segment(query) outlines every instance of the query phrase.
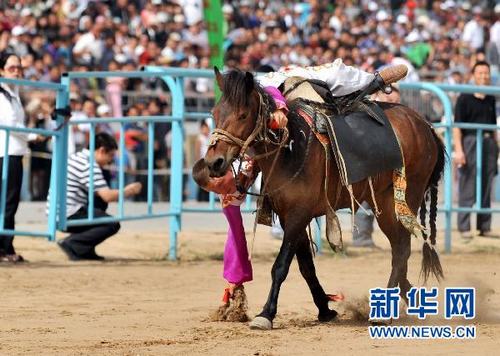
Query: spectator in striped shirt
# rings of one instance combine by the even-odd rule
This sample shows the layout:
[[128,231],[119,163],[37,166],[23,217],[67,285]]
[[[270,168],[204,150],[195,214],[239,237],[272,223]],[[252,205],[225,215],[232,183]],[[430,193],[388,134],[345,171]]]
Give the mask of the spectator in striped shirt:
[[[66,230],[72,234],[62,240],[58,241],[59,246],[70,260],[103,260],[104,258],[96,254],[95,247],[119,231],[120,225],[117,221],[92,225],[71,226]],[[67,214],[68,220],[83,219],[88,218],[88,204],[90,173],[90,152],[87,148],[70,156],[68,160],[67,191]],[[95,136],[95,145],[93,175],[94,205],[93,214],[95,218],[108,217],[106,210],[109,202],[118,201],[119,189],[110,189],[103,167],[113,161],[117,148],[117,144],[114,138],[106,133],[100,133]],[[139,193],[142,187],[140,183],[135,182],[124,187],[124,197],[130,197]]]

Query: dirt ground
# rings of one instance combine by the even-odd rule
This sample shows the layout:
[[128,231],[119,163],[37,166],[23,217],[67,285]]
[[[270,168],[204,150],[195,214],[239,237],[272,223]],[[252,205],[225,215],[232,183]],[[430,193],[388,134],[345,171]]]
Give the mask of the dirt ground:
[[[250,330],[245,323],[208,322],[208,314],[219,306],[223,288],[221,254],[225,237],[224,233],[191,230],[180,235],[179,262],[168,262],[163,259],[167,244],[166,236],[159,233],[123,232],[101,245],[97,251],[109,258],[106,262],[69,262],[55,244],[40,239],[16,238],[16,246],[30,262],[22,265],[0,265],[0,355],[165,355],[169,354],[238,355],[302,355],[317,354],[330,355],[379,354],[410,355],[451,354],[498,355],[500,331],[500,240],[477,239],[467,245],[455,243],[453,255],[440,255],[447,279],[442,286],[475,286],[478,291],[478,316],[474,321],[478,334],[476,340],[397,340],[383,341],[369,339],[367,321],[359,321],[348,312],[345,303],[355,303],[367,297],[369,288],[386,285],[390,270],[390,252],[384,237],[378,234],[375,239],[381,249],[348,248],[346,256],[334,256],[328,252],[316,258],[318,275],[328,293],[343,291],[347,301],[334,306],[340,313],[338,320],[323,325],[316,321],[316,311],[308,289],[299,272],[295,260],[280,295],[278,313],[273,330],[268,332]],[[246,285],[251,317],[260,312],[269,291],[271,265],[281,243],[269,237],[267,230],[259,228],[254,247],[254,281]],[[414,240],[414,250],[410,263],[410,281],[417,285],[420,265],[420,243]],[[446,323],[443,317],[422,321],[404,317],[394,323],[406,325],[437,325]],[[432,279],[428,285],[437,285]]]

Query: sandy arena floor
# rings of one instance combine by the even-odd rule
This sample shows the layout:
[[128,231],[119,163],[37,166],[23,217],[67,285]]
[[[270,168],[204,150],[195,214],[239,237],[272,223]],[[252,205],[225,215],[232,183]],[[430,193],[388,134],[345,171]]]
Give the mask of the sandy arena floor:
[[[0,311],[0,355],[164,355],[168,354],[239,355],[325,355],[382,354],[407,355],[451,354],[498,355],[498,341],[500,334],[500,241],[478,239],[467,245],[455,244],[455,253],[441,256],[447,279],[444,286],[475,286],[478,290],[478,317],[474,322],[477,327],[477,340],[372,341],[367,333],[368,322],[355,320],[341,303],[337,308],[342,314],[337,321],[320,325],[316,320],[316,311],[308,289],[294,260],[287,280],[281,290],[278,314],[271,332],[251,331],[246,324],[207,321],[207,315],[219,305],[224,283],[221,277],[221,254],[225,237],[223,232],[190,231],[180,236],[179,262],[167,262],[163,259],[167,246],[166,236],[158,233],[123,232],[103,244],[97,251],[110,259],[105,262],[68,262],[56,245],[39,239],[17,238],[16,246],[30,262],[23,265],[0,265],[1,306]],[[329,253],[316,258],[317,272],[327,292],[343,291],[349,304],[361,300],[368,295],[368,288],[385,285],[390,272],[390,254],[386,240],[379,233],[375,240],[382,249],[374,250],[349,248],[347,257],[333,256]],[[267,230],[259,229],[254,248],[254,281],[246,286],[252,316],[259,312],[269,292],[271,264],[281,242],[269,238]],[[417,285],[420,265],[420,243],[415,242],[410,265],[410,281]],[[407,317],[399,320],[395,324],[411,325],[424,323]],[[426,325],[445,324],[444,318],[426,320]]]

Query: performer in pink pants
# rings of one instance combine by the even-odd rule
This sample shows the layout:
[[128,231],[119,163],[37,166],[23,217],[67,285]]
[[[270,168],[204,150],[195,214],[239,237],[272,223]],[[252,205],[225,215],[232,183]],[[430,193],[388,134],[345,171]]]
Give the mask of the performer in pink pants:
[[[195,181],[205,190],[214,192],[219,194],[224,213],[229,225],[228,233],[224,253],[224,266],[223,277],[228,283],[223,299],[226,303],[233,294],[235,288],[253,279],[252,266],[249,256],[247,245],[246,238],[240,207],[245,200],[246,195],[238,192],[232,170],[230,168],[223,177],[215,178],[198,178],[201,177],[208,177],[208,174],[204,174],[202,170],[198,172],[199,177],[195,177]],[[279,129],[285,127],[287,123],[286,112],[287,112],[286,101],[279,90],[273,87],[266,87],[265,90],[272,96],[276,103],[277,109],[273,114],[269,127],[273,129]],[[258,172],[255,168],[251,156],[247,156],[242,163],[238,180],[246,189],[252,185]],[[194,173],[198,169],[193,169]]]
[[229,224],[227,239],[224,252],[224,269],[223,276],[230,284],[239,285],[252,280],[252,266],[249,258],[244,227],[243,225],[242,216],[239,205],[229,205],[222,210]]
[[[205,182],[197,181],[203,189],[214,192],[219,194],[224,213],[229,225],[228,233],[224,253],[224,266],[223,277],[227,280],[228,284],[223,299],[225,302],[233,295],[234,289],[244,283],[252,280],[252,267],[248,252],[245,232],[240,207],[245,200],[246,195],[238,192],[232,170],[230,168],[223,177],[217,178],[210,178]],[[247,189],[254,181],[256,173],[254,170],[253,161],[249,158],[242,163],[238,181]]]

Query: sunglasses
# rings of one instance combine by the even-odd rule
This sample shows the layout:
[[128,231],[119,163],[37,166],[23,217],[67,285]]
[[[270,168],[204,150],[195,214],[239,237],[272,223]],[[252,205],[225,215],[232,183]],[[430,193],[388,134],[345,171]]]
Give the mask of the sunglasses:
[[20,72],[21,70],[22,72],[22,66],[18,65],[20,66],[11,66],[5,67],[5,70],[11,73],[15,72],[16,70]]

